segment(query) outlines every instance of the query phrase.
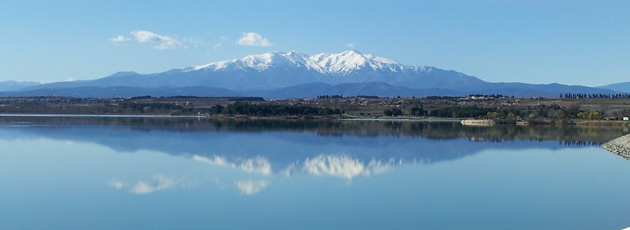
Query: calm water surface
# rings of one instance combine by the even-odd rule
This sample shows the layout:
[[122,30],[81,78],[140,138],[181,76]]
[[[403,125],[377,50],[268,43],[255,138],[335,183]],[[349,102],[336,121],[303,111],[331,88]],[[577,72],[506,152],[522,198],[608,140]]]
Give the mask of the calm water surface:
[[391,122],[369,121],[304,122],[259,121],[212,121],[203,119],[137,118],[0,117],[0,229],[618,229],[630,227],[630,162],[600,148],[599,144],[625,134],[628,130],[566,127],[465,127],[453,122]]

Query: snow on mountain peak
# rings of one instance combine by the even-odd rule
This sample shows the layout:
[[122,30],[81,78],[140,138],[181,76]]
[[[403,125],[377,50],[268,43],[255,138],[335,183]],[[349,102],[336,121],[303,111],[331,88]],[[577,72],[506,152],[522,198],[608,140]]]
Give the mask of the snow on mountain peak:
[[272,52],[256,55],[249,55],[243,58],[211,63],[205,65],[193,67],[185,69],[186,71],[207,70],[234,69],[253,69],[259,71],[263,71],[272,66],[278,67],[283,66],[301,67],[314,70],[323,74],[342,75],[348,74],[364,68],[369,68],[369,70],[388,70],[396,72],[405,67],[395,62],[388,59],[367,54],[363,54],[354,50],[349,50],[337,54],[323,53],[310,56],[296,51],[282,52]]

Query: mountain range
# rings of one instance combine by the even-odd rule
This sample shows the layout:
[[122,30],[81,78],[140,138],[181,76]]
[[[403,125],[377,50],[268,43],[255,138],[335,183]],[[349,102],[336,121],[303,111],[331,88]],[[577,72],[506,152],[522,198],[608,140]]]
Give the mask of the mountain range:
[[211,63],[204,65],[179,69],[173,69],[162,73],[142,74],[134,72],[119,72],[101,79],[41,84],[32,82],[0,82],[0,96],[51,96],[98,97],[167,96],[261,96],[268,99],[316,97],[318,95],[340,94],[345,96],[370,95],[385,97],[402,96],[462,96],[470,94],[499,94],[520,97],[533,97],[537,96],[552,97],[567,93],[601,94],[630,93],[630,83],[623,83],[600,87],[575,86],[556,84],[493,83],[452,70],[445,70],[433,67],[404,65],[388,59],[351,50],[340,53],[323,53],[310,56],[296,51],[284,52],[271,52],[258,55],[250,55],[243,58]]

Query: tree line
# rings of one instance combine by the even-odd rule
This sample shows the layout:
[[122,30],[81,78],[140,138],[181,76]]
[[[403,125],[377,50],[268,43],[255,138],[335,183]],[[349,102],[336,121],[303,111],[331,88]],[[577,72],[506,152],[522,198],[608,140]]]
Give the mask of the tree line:
[[565,94],[560,94],[560,98],[580,99],[581,98],[630,98],[630,94],[626,93],[608,94],[604,94],[598,93],[600,94],[595,93],[591,94],[575,93],[567,93]]
[[319,95],[318,94],[317,99],[334,99],[343,98],[343,95]]
[[[578,106],[571,106],[565,107],[554,104],[550,105],[542,105],[519,108],[505,108],[470,106],[454,106],[428,109],[424,109],[422,105],[410,108],[408,114],[414,116],[420,116],[450,118],[477,118],[519,120],[554,119],[600,119],[604,118],[604,111],[587,111],[582,109]],[[400,116],[404,114],[403,110],[396,108],[392,108],[384,111],[384,115],[389,116]],[[617,115],[626,116],[630,116],[630,110],[625,110]]]
[[226,106],[218,105],[211,107],[209,113],[214,114],[241,115],[258,116],[316,116],[339,115],[343,113],[343,111],[337,108],[322,108],[304,105],[271,104],[257,104],[242,102],[236,102]]

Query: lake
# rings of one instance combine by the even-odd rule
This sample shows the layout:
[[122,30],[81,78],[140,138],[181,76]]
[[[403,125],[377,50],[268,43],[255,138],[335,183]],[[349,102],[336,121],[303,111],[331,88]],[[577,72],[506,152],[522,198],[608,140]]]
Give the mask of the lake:
[[0,229],[621,229],[630,226],[630,178],[630,161],[602,149],[599,145],[630,132],[619,128],[540,127],[518,126],[465,127],[456,122],[378,121],[214,121],[203,118],[81,117],[0,117]]

